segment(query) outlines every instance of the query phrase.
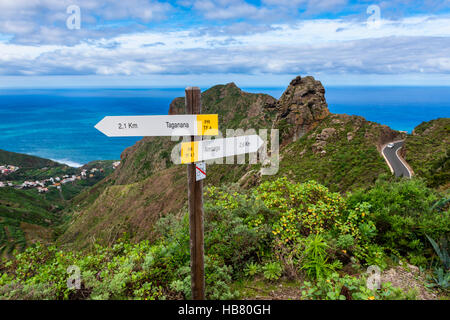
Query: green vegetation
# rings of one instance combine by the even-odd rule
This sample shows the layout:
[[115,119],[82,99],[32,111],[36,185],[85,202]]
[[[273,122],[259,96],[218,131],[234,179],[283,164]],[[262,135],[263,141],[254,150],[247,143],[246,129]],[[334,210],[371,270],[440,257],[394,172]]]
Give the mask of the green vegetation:
[[25,168],[21,168],[17,171],[1,178],[4,180],[12,181],[17,184],[19,184],[26,180],[30,181],[43,180],[52,177],[57,177],[57,176],[61,177],[65,175],[73,175],[78,173],[79,171],[78,169],[70,167],[63,165],[56,165],[58,166],[51,167],[33,168],[29,169]]
[[[393,183],[391,188],[381,179],[373,189],[342,196],[313,181],[305,183],[293,183],[283,177],[274,181],[268,181],[250,190],[244,190],[235,185],[207,188],[205,192],[205,262],[207,298],[212,299],[240,298],[249,292],[243,284],[264,279],[268,284],[289,279],[294,282],[289,289],[296,291],[300,299],[417,299],[418,292],[399,289],[385,282],[380,289],[369,289],[365,284],[367,275],[362,271],[370,265],[377,265],[383,270],[401,260],[420,265],[432,277],[436,254],[425,234],[448,239],[450,231],[449,211],[437,211],[418,217],[415,213],[430,208],[438,196],[419,180],[401,180]],[[37,244],[0,263],[0,298],[9,299],[167,299],[190,298],[189,220],[187,212],[180,217],[169,215],[160,219],[157,224],[160,236],[154,241],[130,242],[132,234],[126,234],[112,246],[95,245],[86,251],[75,251]],[[67,288],[68,266],[77,266],[81,273],[81,290]],[[386,198],[389,193],[400,208],[406,208],[406,212],[399,210]],[[388,205],[382,207],[378,204],[386,200]],[[386,211],[393,218],[387,220]],[[408,222],[400,224],[400,218]],[[441,295],[446,293],[441,286]],[[437,221],[441,225],[436,229]]]
[[[226,135],[225,129],[270,128],[276,116],[276,110],[273,108],[265,108],[273,104],[277,101],[272,97],[265,94],[253,94],[245,92],[240,89],[233,83],[225,85],[218,85],[211,88],[202,93],[202,112],[206,114],[218,114],[220,120],[220,130]],[[184,98],[177,98],[172,102],[171,109],[171,113],[181,114],[185,114],[185,102]],[[226,127],[221,127],[226,123]]]
[[61,164],[55,162],[50,160],[28,155],[1,150],[0,151],[0,165],[13,165],[18,166],[22,168],[29,169],[39,169],[45,167],[54,167],[61,166]]
[[425,265],[427,261],[424,256],[423,253],[426,248],[431,249],[428,245],[427,234],[434,238],[440,239],[450,234],[450,210],[445,210],[440,212],[432,209],[433,206],[439,198],[437,193],[430,189],[428,189],[423,181],[416,179],[393,183],[388,180],[383,180],[383,176],[371,190],[361,190],[356,192],[349,197],[349,202],[353,204],[363,201],[370,203],[373,219],[378,231],[376,238],[378,243],[381,243],[393,253],[397,251],[401,254],[407,256],[412,263],[419,265]]
[[416,174],[426,179],[427,184],[431,187],[436,188],[441,186],[445,189],[449,189],[450,175],[450,118],[442,118],[423,123],[414,129],[414,133],[408,136],[405,143],[405,158]]
[[[389,169],[384,160],[380,155],[376,147],[383,128],[379,125],[365,121],[360,117],[355,117],[336,115],[330,115],[319,124],[316,128],[282,150],[282,159],[280,165],[280,173],[296,181],[304,182],[310,180],[314,180],[327,186],[333,191],[343,192],[373,184],[380,174],[389,173]],[[268,176],[264,179],[274,179]]]
[[[447,299],[449,278],[447,241],[450,235],[450,211],[448,190],[448,118],[420,125],[414,135],[408,136],[405,146],[406,157],[419,177],[411,180],[394,179],[378,150],[382,144],[404,136],[398,132],[356,116],[329,115],[321,90],[316,91],[317,106],[323,114],[320,121],[309,121],[304,127],[302,106],[315,103],[306,96],[310,90],[299,90],[296,98],[307,97],[293,109],[269,96],[244,93],[233,84],[212,87],[202,94],[203,113],[218,113],[224,129],[279,127],[282,136],[279,172],[274,177],[257,174],[262,165],[209,165],[206,183],[204,210],[206,293],[207,299],[228,299],[278,296],[299,299],[361,299],[366,300],[423,298],[428,291]],[[187,211],[186,172],[184,166],[174,166],[169,158],[175,143],[167,137],[145,138],[124,151],[120,168],[112,173],[111,162],[92,162],[84,169],[103,168],[103,173],[86,180],[80,180],[40,195],[34,190],[0,189],[0,249],[3,256],[0,262],[0,299],[191,299],[189,224]],[[17,179],[38,179],[77,172],[74,168],[48,163],[44,166],[43,159],[26,160],[15,154],[8,154],[6,164],[18,165],[13,159],[23,161],[22,169],[7,177]],[[419,271],[397,286],[386,280],[378,290],[367,287],[368,266],[378,266],[382,272],[415,268]],[[81,288],[76,290],[67,286],[71,270],[80,270]],[[171,103],[170,114],[184,114],[184,98],[177,98]],[[417,282],[422,290],[410,290],[404,282]]]
[[[48,192],[39,194],[36,188],[26,189],[18,189],[11,187],[0,188],[0,255],[9,255],[15,249],[23,250],[28,244],[38,240],[46,242],[54,241],[55,229],[63,220],[61,216],[62,210],[70,206],[70,200],[85,190],[99,182],[113,171],[112,165],[113,161],[97,161],[84,165],[82,169],[90,170],[94,168],[100,169],[91,177],[64,184],[60,190],[54,187],[50,187]],[[0,156],[9,164],[29,167],[22,167],[16,172],[2,177],[2,179],[10,181],[15,185],[21,184],[24,180],[33,181],[59,177],[61,178],[65,175],[80,175],[81,169],[60,165],[49,160],[13,153],[6,152],[0,150]],[[38,168],[42,165],[47,165],[48,167]]]
[[434,273],[435,277],[433,277],[435,284],[445,290],[450,289],[450,257],[447,244],[447,239],[443,238],[439,246],[432,238],[427,235],[427,237],[440,260],[434,268]]
[[45,228],[55,225],[59,219],[57,213],[60,208],[54,205],[50,202],[46,200],[34,190],[18,190],[11,188],[0,188],[0,254],[10,254],[15,249],[21,250],[27,245],[26,236],[27,230],[32,236],[34,231],[29,225],[39,226]]
[[414,291],[404,292],[401,289],[392,287],[391,283],[383,283],[380,290],[370,290],[367,286],[365,277],[358,278],[347,275],[341,276],[337,273],[333,273],[328,278],[321,278],[315,283],[306,280],[302,288],[302,296],[307,300],[390,300],[416,300],[416,294]]

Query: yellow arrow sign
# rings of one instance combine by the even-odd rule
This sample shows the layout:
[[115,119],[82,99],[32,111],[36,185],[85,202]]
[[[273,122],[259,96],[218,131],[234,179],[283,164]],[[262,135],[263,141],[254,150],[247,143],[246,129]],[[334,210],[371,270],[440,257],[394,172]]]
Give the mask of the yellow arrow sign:
[[181,143],[181,164],[185,164],[202,161],[210,160],[225,157],[250,153],[257,152],[260,147],[265,143],[258,135],[249,135],[247,136],[241,136],[222,139],[206,140]]

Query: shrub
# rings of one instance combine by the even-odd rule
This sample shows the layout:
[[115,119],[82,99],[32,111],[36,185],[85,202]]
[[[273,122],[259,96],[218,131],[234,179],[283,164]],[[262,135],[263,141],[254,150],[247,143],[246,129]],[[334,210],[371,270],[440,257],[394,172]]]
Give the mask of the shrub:
[[260,260],[261,256],[269,252],[272,240],[270,222],[273,218],[274,212],[267,209],[261,201],[256,199],[253,195],[247,195],[220,188],[211,187],[207,189],[207,199],[205,203],[205,252],[214,252],[226,264],[231,266],[236,274],[242,274],[246,264],[250,260]]
[[435,285],[440,287],[445,290],[450,289],[450,258],[447,247],[447,240],[442,238],[440,246],[432,238],[427,235],[427,237],[440,260],[442,267],[434,267],[434,272],[433,270],[434,275],[433,279],[435,283]]
[[318,279],[327,277],[330,274],[337,269],[341,267],[340,261],[334,261],[333,263],[329,263],[328,261],[326,249],[329,247],[324,238],[319,234],[308,236],[305,242],[304,254],[301,260],[303,264],[301,267],[301,269],[305,270],[307,274],[310,278]]
[[[232,268],[221,264],[215,257],[205,256],[205,285],[206,289],[205,296],[207,299],[224,300],[236,298],[237,293],[231,290],[229,286],[231,279]],[[182,293],[186,299],[192,299],[191,286],[191,281],[190,266],[184,266],[179,269],[177,273],[177,280],[171,281],[170,288],[173,290]]]
[[415,294],[411,293],[405,294],[401,289],[392,287],[391,283],[383,283],[380,290],[372,290],[367,287],[365,277],[358,278],[347,275],[342,277],[337,273],[333,273],[327,278],[321,278],[315,283],[306,280],[301,288],[302,292],[302,299],[309,300],[381,300],[386,300],[415,299]]
[[427,235],[426,235],[428,239],[432,245],[441,262],[445,269],[450,269],[450,256],[447,247],[447,240],[445,239],[444,238],[441,242],[441,246],[438,245],[432,238]]
[[271,262],[266,264],[262,267],[263,275],[264,273],[264,278],[268,280],[278,280],[281,276],[283,271],[280,263],[278,262]]
[[433,272],[434,276],[432,278],[434,282],[433,286],[437,286],[445,290],[449,290],[450,288],[450,273],[449,271],[442,268],[434,268]]
[[348,250],[354,246],[355,245],[355,241],[354,237],[350,234],[345,234],[339,236],[336,242],[336,245],[339,249],[344,250]]
[[371,209],[370,220],[374,222],[376,226],[377,234],[374,239],[376,243],[384,247],[395,250],[404,255],[419,256],[423,254],[427,244],[425,234],[429,234],[431,237],[439,238],[450,234],[450,211],[440,212],[434,212],[430,209],[433,204],[438,198],[436,194],[432,190],[427,188],[424,182],[418,179],[412,179],[393,182],[391,181],[378,181],[373,189],[365,190],[360,190],[355,192],[349,196],[348,201],[349,206],[355,206],[359,203],[366,202],[371,205]]
[[306,236],[312,233],[319,233],[334,227],[335,222],[345,206],[345,201],[339,194],[329,192],[327,188],[313,181],[302,184],[297,184],[291,183],[284,177],[273,181],[268,181],[263,183],[256,189],[255,193],[257,198],[262,200],[268,208],[278,211],[279,215],[273,226],[273,234],[284,242],[294,241],[297,237]]
[[246,276],[253,277],[260,273],[262,270],[261,266],[253,262],[251,262],[247,264],[245,269],[244,271]]

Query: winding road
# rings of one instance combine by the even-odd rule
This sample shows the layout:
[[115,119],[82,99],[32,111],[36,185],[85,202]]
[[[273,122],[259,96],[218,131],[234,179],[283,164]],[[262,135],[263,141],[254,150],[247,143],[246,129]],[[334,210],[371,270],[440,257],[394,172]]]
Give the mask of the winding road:
[[396,177],[406,177],[411,178],[412,174],[408,168],[405,164],[403,159],[401,159],[398,153],[402,147],[405,141],[397,141],[392,143],[395,145],[390,149],[386,144],[382,150],[382,152],[392,171]]

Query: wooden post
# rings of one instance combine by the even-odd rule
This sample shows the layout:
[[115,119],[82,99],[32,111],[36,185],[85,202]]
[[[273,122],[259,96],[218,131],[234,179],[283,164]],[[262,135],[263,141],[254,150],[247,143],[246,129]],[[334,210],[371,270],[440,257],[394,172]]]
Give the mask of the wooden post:
[[[204,262],[204,236],[203,213],[203,181],[196,181],[196,168],[195,163],[187,164],[188,193],[190,228],[190,248],[191,270],[191,283],[192,299],[197,300],[205,300],[205,285]],[[201,93],[199,87],[189,87],[185,89],[186,97],[186,114],[201,114]],[[195,136],[191,136],[189,141],[201,140],[201,137]]]

